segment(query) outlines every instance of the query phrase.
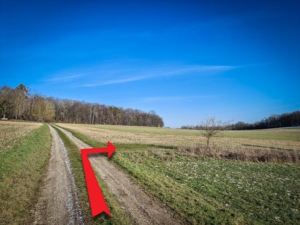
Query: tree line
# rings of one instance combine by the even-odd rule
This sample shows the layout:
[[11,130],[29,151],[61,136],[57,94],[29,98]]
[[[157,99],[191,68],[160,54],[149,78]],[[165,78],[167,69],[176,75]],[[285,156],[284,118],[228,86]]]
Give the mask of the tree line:
[[137,126],[144,126],[163,127],[164,125],[163,119],[153,111],[147,113],[140,110],[128,108],[128,109],[112,106],[108,106],[96,103],[89,103],[66,99],[60,99],[51,97],[47,97],[37,94],[32,94],[29,92],[29,88],[22,84],[15,88],[7,86],[0,87],[0,114],[2,119],[9,119],[24,120],[46,122],[60,122],[73,123],[96,124],[124,125]]
[[[300,111],[298,110],[291,113],[285,113],[277,115],[272,115],[266,118],[261,120],[254,123],[236,122],[238,123],[232,124],[227,126],[227,129],[236,130],[244,130],[259,129],[278,128],[283,127],[287,127],[300,126]],[[199,126],[182,126],[181,129],[197,129],[201,130],[205,128],[201,125],[197,125]]]
[[277,115],[272,115],[260,121],[254,123],[250,123],[238,122],[235,124],[231,125],[231,129],[236,130],[262,129],[273,128],[287,127],[300,126],[300,111],[298,110],[291,113],[285,113]]

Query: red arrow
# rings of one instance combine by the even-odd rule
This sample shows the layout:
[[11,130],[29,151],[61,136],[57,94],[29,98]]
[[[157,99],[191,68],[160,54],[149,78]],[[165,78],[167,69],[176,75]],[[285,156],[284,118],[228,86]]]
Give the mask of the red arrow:
[[89,160],[88,158],[88,154],[95,154],[99,153],[106,152],[108,153],[108,157],[109,159],[116,149],[115,146],[108,142],[108,144],[107,148],[97,148],[85,149],[81,149],[81,154],[86,182],[87,190],[92,214],[92,218],[99,214],[103,212],[110,216],[110,212],[108,208],[97,180]]

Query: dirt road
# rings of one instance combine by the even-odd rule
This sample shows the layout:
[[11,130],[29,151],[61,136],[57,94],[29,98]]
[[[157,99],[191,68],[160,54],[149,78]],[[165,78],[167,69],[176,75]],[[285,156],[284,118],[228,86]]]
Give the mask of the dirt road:
[[[135,224],[143,225],[146,224],[173,224],[171,225],[181,224],[180,221],[176,220],[167,210],[162,203],[158,203],[158,201],[154,201],[153,198],[148,195],[137,185],[132,182],[128,176],[118,169],[108,161],[105,157],[97,156],[89,157],[90,161],[94,170],[101,178],[105,183],[110,191],[120,203],[128,215]],[[79,148],[89,148],[91,147],[81,141],[65,130],[61,129],[77,146]]]
[[73,224],[84,224],[81,210],[79,205],[75,182],[65,146],[55,130],[50,126],[49,126],[52,137],[51,157],[45,179],[44,186],[35,209],[34,215],[35,219],[34,224]]

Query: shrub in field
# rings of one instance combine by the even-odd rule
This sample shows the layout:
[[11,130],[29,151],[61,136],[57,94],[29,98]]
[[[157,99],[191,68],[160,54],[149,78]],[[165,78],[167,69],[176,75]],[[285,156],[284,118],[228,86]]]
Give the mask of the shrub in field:
[[206,143],[207,147],[209,147],[210,141],[210,139],[218,134],[223,131],[227,129],[230,124],[230,122],[223,122],[220,120],[218,121],[213,117],[209,118],[208,117],[205,121],[204,120],[199,128],[200,130],[201,128],[201,133],[206,139]]

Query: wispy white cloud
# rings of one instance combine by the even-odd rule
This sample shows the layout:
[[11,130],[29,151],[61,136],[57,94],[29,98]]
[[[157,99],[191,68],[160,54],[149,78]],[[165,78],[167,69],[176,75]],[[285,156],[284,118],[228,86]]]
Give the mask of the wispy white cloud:
[[54,77],[47,79],[42,80],[45,82],[51,82],[55,83],[64,82],[68,82],[74,80],[83,76],[83,74],[76,74],[72,75],[60,74],[62,75],[58,76],[57,75]]
[[[170,65],[159,65],[161,66],[156,66],[141,68],[136,68],[134,65],[132,69],[124,69],[116,70],[110,70],[106,68],[105,70],[96,71],[90,75],[94,76],[90,82],[74,85],[77,87],[93,87],[107,85],[111,85],[116,84],[133,82],[142,80],[158,78],[163,77],[167,77],[189,75],[207,75],[220,73],[237,68],[236,66],[226,66],[204,65],[185,65],[181,66],[175,65],[176,66]],[[105,75],[116,77],[115,79],[107,79]],[[100,78],[99,74],[103,75]],[[99,83],[99,79],[101,80]]]
[[179,101],[184,100],[184,101],[188,100],[201,99],[205,99],[214,98],[218,96],[216,95],[193,95],[189,96],[163,96],[147,97],[143,99],[143,102],[159,102],[168,101],[166,102],[173,101]]
[[134,81],[143,80],[149,78],[149,76],[141,76],[139,77],[130,77],[122,79],[118,79],[103,81],[105,82],[95,83],[91,83],[79,85],[77,85],[77,87],[81,86],[82,87],[91,87],[107,85],[122,83],[132,82]]

